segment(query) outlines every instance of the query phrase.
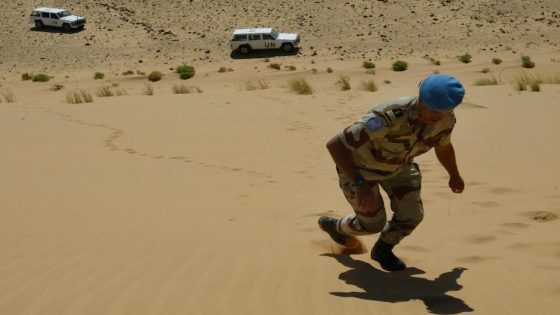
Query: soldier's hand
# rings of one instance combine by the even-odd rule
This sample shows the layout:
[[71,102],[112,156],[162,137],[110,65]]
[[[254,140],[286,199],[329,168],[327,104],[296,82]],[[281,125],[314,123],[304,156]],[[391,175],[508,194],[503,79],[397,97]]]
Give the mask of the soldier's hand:
[[450,189],[451,187],[452,192],[457,193],[462,193],[465,185],[463,180],[460,175],[458,175],[450,177],[449,184]]
[[375,195],[371,189],[372,188],[368,185],[365,186],[357,187],[356,191],[358,206],[364,211],[370,213],[374,213],[378,211],[375,208]]

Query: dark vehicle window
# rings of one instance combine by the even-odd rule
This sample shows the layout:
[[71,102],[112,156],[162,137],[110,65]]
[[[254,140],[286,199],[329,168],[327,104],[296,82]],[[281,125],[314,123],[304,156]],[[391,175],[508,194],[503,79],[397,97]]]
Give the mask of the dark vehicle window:
[[242,41],[247,40],[247,35],[243,34],[239,34],[234,36],[233,41]]
[[44,18],[49,18],[49,13],[43,12],[42,11],[41,16]]
[[31,16],[35,17],[39,17],[40,16],[40,12],[34,11],[32,11]]
[[266,40],[274,40],[274,37],[272,35],[268,34],[263,34],[263,39]]
[[51,13],[51,18],[54,19],[59,19],[59,18],[55,13]]
[[261,35],[259,34],[251,34],[250,36],[249,34],[249,39],[252,40],[259,40],[261,39]]

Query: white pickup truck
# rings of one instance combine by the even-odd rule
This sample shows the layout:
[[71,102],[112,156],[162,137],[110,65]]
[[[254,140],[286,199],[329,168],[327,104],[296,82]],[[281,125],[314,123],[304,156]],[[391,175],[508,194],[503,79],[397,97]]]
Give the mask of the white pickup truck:
[[233,33],[233,38],[230,42],[230,46],[233,51],[237,50],[242,54],[249,54],[252,50],[271,49],[280,49],[285,52],[291,52],[296,49],[297,49],[300,41],[300,37],[298,34],[290,33],[280,33],[272,28],[250,28],[248,29],[236,29]]
[[62,28],[63,32],[68,32],[73,29],[83,29],[87,20],[84,17],[73,15],[67,10],[57,8],[39,7],[40,8],[33,9],[29,19],[35,24],[35,29],[40,29],[46,26]]

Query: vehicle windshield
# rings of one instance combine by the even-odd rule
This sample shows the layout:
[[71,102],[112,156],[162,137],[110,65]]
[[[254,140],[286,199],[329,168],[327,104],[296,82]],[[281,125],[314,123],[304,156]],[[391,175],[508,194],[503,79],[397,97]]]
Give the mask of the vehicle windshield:
[[57,15],[60,17],[64,17],[72,15],[69,11],[61,11],[63,12],[59,12]]
[[277,38],[279,34],[275,29],[272,29],[271,34],[274,38]]

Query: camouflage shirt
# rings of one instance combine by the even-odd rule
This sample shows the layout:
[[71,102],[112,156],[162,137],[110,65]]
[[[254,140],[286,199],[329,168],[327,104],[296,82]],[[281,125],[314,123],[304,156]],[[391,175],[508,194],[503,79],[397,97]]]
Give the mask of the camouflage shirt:
[[413,158],[426,152],[435,146],[449,145],[451,133],[455,123],[455,118],[453,114],[449,115],[434,125],[416,124],[412,122],[417,118],[418,97],[403,97],[380,105],[373,108],[363,117],[342,131],[339,136],[343,144],[351,151],[355,165],[359,168],[361,174],[367,179],[373,179],[380,176],[390,176],[401,170],[406,165],[412,163]]

